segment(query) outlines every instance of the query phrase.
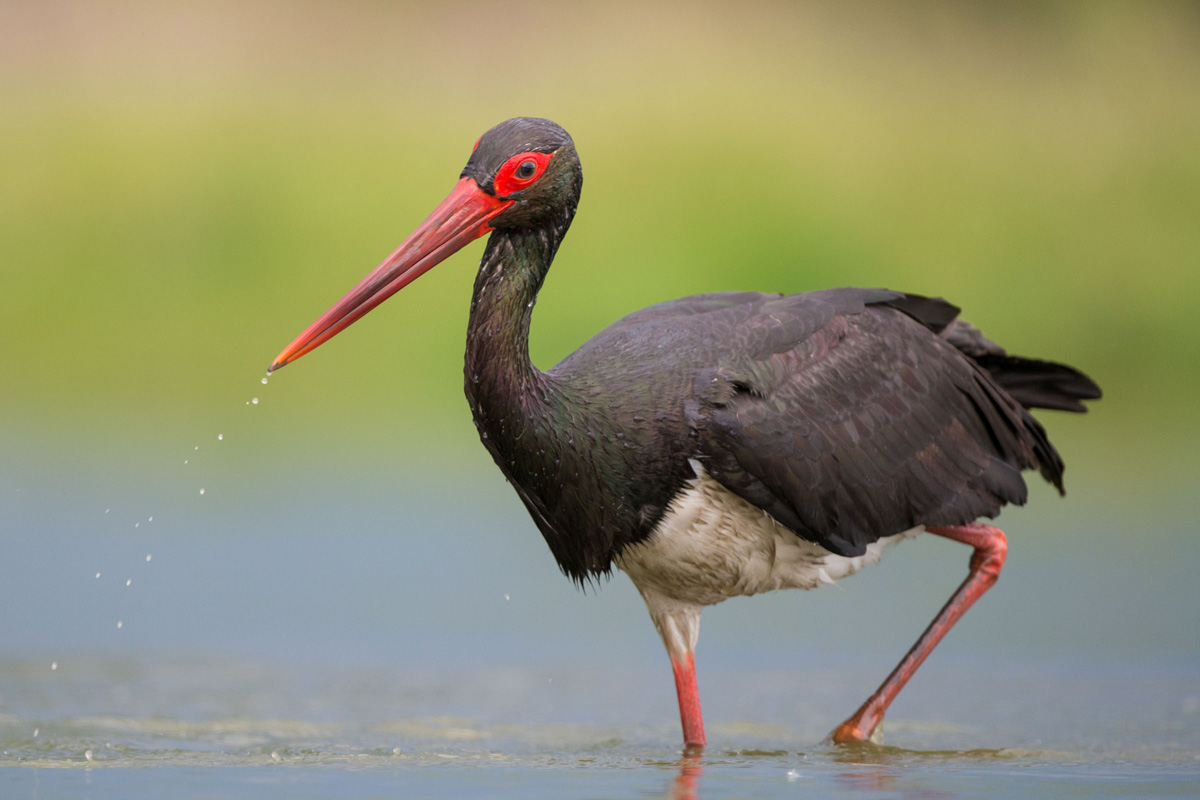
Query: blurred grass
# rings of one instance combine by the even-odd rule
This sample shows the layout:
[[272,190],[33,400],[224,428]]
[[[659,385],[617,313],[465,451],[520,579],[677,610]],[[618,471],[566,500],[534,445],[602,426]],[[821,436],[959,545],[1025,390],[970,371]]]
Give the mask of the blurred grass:
[[0,8],[0,316],[6,332],[0,354],[0,426],[62,444],[83,436],[148,438],[212,424],[261,390],[274,405],[255,422],[280,433],[303,430],[314,444],[362,447],[383,459],[393,447],[458,450],[473,436],[461,390],[461,356],[476,244],[263,388],[257,381],[275,353],[386,254],[450,189],[478,133],[504,118],[525,113],[555,118],[576,137],[586,176],[581,211],[539,302],[532,343],[535,363],[547,368],[610,321],[649,303],[694,292],[733,289],[797,291],[835,285],[883,285],[947,297],[1010,350],[1069,362],[1092,374],[1108,392],[1092,417],[1049,422],[1060,448],[1117,476],[1192,457],[1200,362],[1194,310],[1200,293],[1200,15],[1189,3],[845,4],[522,4],[14,3]]

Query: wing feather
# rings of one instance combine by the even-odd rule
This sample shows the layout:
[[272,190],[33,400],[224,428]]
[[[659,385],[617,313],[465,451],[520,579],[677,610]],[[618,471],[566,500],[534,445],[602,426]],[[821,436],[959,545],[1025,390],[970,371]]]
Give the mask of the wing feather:
[[774,328],[789,326],[757,317],[747,324],[772,326],[759,340],[760,346],[733,350],[754,355],[727,358],[717,372],[735,387],[723,404],[700,405],[694,423],[709,473],[804,537],[845,556],[861,555],[870,541],[920,525],[951,525],[997,514],[1004,503],[1023,503],[1027,491],[1019,470],[1043,466],[1038,455],[1054,454],[1038,424],[975,362],[902,309],[876,304],[856,313],[830,314],[819,329],[785,349]]

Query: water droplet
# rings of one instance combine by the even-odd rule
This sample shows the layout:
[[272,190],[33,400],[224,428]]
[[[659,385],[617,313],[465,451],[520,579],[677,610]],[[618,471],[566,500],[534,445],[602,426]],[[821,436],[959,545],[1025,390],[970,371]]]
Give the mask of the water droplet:
[[58,666],[57,662],[52,662],[50,666],[51,671],[56,671],[58,667]]
[[254,397],[253,399],[252,397],[251,403],[256,405],[260,402],[258,397]]
[[152,556],[151,554],[147,554],[145,558],[146,562],[150,562],[152,558]]
[[276,751],[272,751],[271,756],[272,760],[279,762],[283,760],[281,755]]
[[200,449],[199,446],[200,445],[198,445],[194,447],[194,450],[198,451]]
[[98,579],[101,577],[101,573],[99,572],[97,572],[95,576],[96,579]]
[[510,599],[510,595],[507,593],[504,594],[504,599],[505,601],[509,601]]
[[186,466],[189,462],[189,461],[185,459],[185,461],[183,462]]
[[106,514],[108,514],[110,511],[110,509],[106,508],[105,513]]
[[116,627],[119,629],[123,628],[123,621],[118,620]]
[[217,441],[223,440],[223,434],[221,434],[219,432],[217,439],[219,440]]
[[153,520],[153,516],[151,516],[148,518],[148,522],[152,522]]
[[204,493],[205,495],[205,490],[206,489],[202,488],[199,490],[199,494],[203,495]]
[[788,771],[786,777],[789,782],[794,782],[802,777],[798,771],[793,769]]
[[140,523],[135,523],[135,528],[136,528],[140,527]]
[[392,754],[397,756],[402,755],[402,751],[400,747],[394,747],[392,752],[394,753]]
[[33,734],[33,737],[36,738],[40,735],[39,734],[40,729],[35,727]]
[[267,377],[263,377],[261,381],[261,383],[265,385],[266,384],[268,383],[268,379]]
[[132,579],[127,579],[126,584],[124,584],[128,587],[131,586]]
[[84,755],[86,760],[90,762],[93,761],[93,754],[91,749],[86,749]]

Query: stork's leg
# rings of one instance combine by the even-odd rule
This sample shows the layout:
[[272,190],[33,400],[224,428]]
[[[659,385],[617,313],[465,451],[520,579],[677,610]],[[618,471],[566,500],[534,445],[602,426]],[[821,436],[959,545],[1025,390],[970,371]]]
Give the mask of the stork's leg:
[[694,653],[689,652],[679,660],[672,654],[672,662],[679,705],[683,732],[685,749],[690,751],[703,748],[706,742],[694,663]]
[[841,744],[869,741],[893,700],[930,653],[971,605],[996,582],[1006,557],[1007,541],[1002,530],[980,523],[971,523],[963,526],[927,527],[928,532],[970,545],[975,549],[969,564],[968,576],[903,659],[870,698],[848,719],[830,734],[831,741]]
[[667,599],[652,591],[642,590],[643,595],[656,628],[662,638],[672,664],[679,705],[684,741],[685,751],[695,753],[703,749],[706,742],[695,668],[694,653],[698,638],[700,617],[700,606]]

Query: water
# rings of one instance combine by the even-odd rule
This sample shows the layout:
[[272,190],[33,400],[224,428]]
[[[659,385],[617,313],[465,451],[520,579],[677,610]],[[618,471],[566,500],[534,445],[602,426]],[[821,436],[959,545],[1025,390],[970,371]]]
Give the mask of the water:
[[706,690],[738,696],[736,715],[725,701],[710,726],[710,748],[701,760],[680,758],[674,721],[644,712],[667,682],[651,687],[631,669],[594,671],[579,667],[423,670],[306,667],[196,658],[175,660],[85,658],[68,661],[51,677],[46,663],[7,659],[1,664],[0,791],[5,798],[201,796],[251,793],[260,797],[355,796],[440,797],[710,797],[878,796],[882,797],[1176,795],[1200,792],[1195,674],[1193,665],[1132,663],[1120,670],[1028,671],[1014,673],[1013,664],[957,664],[971,672],[937,688],[922,694],[920,707],[885,722],[886,738],[904,741],[904,747],[831,748],[821,743],[821,721],[796,712],[807,707],[819,718],[858,695],[857,676],[805,669],[783,672],[715,673]]
[[697,660],[710,744],[702,760],[682,759],[669,665],[636,593],[620,575],[581,592],[561,577],[517,500],[485,465],[419,474],[282,460],[270,469],[221,461],[245,436],[238,434],[185,467],[172,451],[157,458],[174,469],[145,469],[145,453],[93,453],[67,458],[9,441],[0,485],[0,798],[315,797],[603,798],[1177,796],[1200,795],[1200,604],[1192,587],[1200,547],[1187,524],[1105,506],[1102,499],[1034,497],[1036,511],[1004,516],[1012,548],[1002,581],[965,618],[897,700],[885,724],[883,747],[831,748],[821,740],[885,675],[964,575],[966,550],[928,537],[901,546],[839,588],[735,600],[706,612]]

